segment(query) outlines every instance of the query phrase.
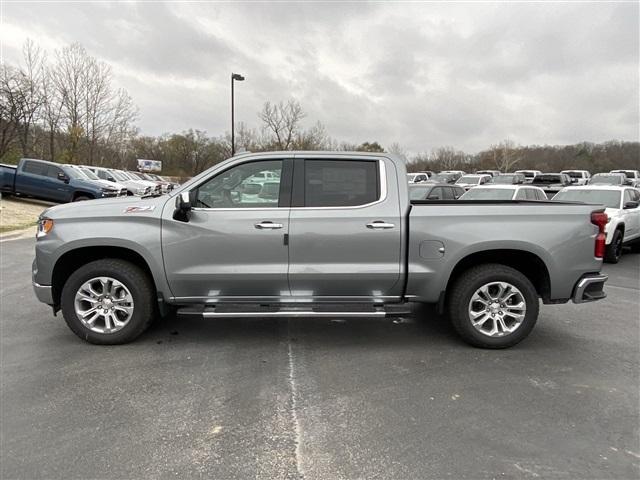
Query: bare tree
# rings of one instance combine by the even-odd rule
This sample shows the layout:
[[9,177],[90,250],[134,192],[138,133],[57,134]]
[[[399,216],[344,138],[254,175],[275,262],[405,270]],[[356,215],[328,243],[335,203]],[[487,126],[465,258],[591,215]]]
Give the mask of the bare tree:
[[508,139],[507,139],[497,145],[491,145],[490,150],[496,168],[505,173],[511,171],[512,167],[522,159],[514,142]]
[[25,100],[24,93],[25,88],[23,75],[17,69],[7,65],[0,65],[0,157],[3,157],[9,150],[13,142],[18,138],[20,131],[20,121],[24,107]]
[[42,79],[45,72],[45,63],[46,57],[43,51],[32,40],[28,39],[25,43],[23,49],[23,59],[25,63],[24,70],[20,70],[23,77],[23,95],[24,99],[23,106],[20,117],[20,142],[23,156],[29,156],[31,153],[31,147],[32,143],[31,138],[32,128],[38,120],[44,100],[42,89]]
[[457,168],[464,160],[465,156],[464,152],[458,151],[452,146],[445,146],[432,150],[431,154],[432,162],[440,165],[443,170],[452,170]]
[[397,156],[399,158],[406,164],[408,161],[407,152],[399,143],[395,142],[391,144],[392,145],[388,148],[388,152],[393,154]]
[[289,100],[286,104],[282,102],[273,105],[269,102],[265,103],[262,110],[259,113],[259,117],[263,123],[263,132],[270,137],[269,141],[276,150],[287,150],[291,148],[293,142],[301,127],[300,123],[305,116],[301,106],[296,100]]

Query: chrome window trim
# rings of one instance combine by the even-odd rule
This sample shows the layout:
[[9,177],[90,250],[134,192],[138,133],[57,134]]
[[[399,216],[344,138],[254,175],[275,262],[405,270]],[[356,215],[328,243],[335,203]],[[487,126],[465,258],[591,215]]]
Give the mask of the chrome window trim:
[[[291,207],[291,211],[320,210],[346,210],[366,208],[383,202],[387,199],[387,185],[386,168],[383,159],[377,159],[373,161],[379,162],[379,171],[380,193],[379,197],[376,201],[365,204],[352,206],[338,206],[316,207]],[[323,160],[319,157],[310,159],[314,160]],[[350,159],[340,159],[340,161],[349,161]],[[362,160],[351,159],[357,161],[364,161]]]
[[[387,186],[386,167],[383,159],[376,159],[379,165],[379,171],[380,193],[378,200],[365,204],[353,206],[315,207],[272,207],[232,208],[218,208],[196,207],[191,208],[192,211],[267,211],[271,210],[276,211],[282,211],[286,209],[293,210],[345,210],[365,208],[384,202],[387,198]],[[342,161],[347,161],[351,160],[358,161],[364,160],[347,159],[339,159]],[[247,162],[243,162],[232,166],[240,165]],[[320,160],[323,158],[311,158]],[[263,159],[259,159],[254,161],[260,161]],[[198,186],[204,183],[202,181]]]

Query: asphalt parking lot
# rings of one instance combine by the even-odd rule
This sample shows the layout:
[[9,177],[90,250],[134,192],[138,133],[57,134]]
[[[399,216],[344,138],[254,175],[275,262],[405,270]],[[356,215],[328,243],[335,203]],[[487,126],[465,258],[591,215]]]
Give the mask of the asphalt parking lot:
[[462,343],[442,318],[423,319],[424,309],[404,321],[382,320],[170,320],[158,322],[137,343],[116,347],[95,347],[80,341],[48,307],[37,302],[30,287],[30,269],[34,242],[32,238],[1,242],[1,472],[1,478],[258,478],[262,479],[409,478],[597,478],[634,479],[640,477],[640,279],[640,254],[626,254],[618,265],[606,265],[608,299],[594,304],[543,306],[538,325],[530,337],[515,348],[503,351],[477,350]]

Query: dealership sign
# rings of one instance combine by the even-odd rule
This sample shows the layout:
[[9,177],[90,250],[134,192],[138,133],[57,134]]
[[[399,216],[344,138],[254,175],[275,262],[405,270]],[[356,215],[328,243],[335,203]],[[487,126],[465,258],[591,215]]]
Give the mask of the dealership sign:
[[137,159],[138,170],[142,172],[160,172],[162,168],[162,163],[161,161],[142,159]]

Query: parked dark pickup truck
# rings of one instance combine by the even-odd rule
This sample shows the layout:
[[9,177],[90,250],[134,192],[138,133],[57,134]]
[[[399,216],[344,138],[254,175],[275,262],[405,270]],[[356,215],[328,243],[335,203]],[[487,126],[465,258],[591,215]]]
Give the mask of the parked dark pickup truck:
[[571,179],[568,174],[560,173],[544,173],[535,176],[530,184],[542,188],[549,199],[552,199],[558,192],[564,188],[572,185]]
[[0,191],[4,193],[25,196],[62,203],[99,198],[114,197],[121,195],[120,189],[99,184],[86,178],[72,167],[42,160],[22,158],[17,166],[0,165]]

